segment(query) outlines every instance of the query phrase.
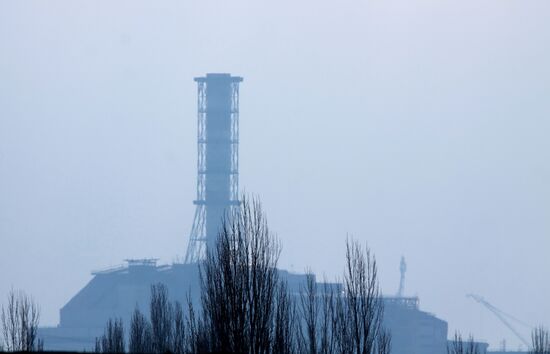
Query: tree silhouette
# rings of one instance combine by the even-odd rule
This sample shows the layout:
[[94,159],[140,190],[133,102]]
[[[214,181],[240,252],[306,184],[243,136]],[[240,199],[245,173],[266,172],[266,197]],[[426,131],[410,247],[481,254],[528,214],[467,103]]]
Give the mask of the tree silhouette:
[[[225,218],[216,243],[207,249],[205,260],[199,266],[202,309],[196,314],[190,294],[187,298],[186,312],[178,301],[173,304],[169,301],[167,286],[160,284],[151,285],[150,321],[136,308],[132,317],[129,335],[129,350],[136,353],[209,353],[213,352],[263,354],[277,353],[320,354],[338,353],[343,354],[389,354],[391,345],[391,336],[382,326],[383,304],[377,278],[377,264],[368,247],[364,249],[356,242],[346,241],[346,268],[342,285],[330,285],[326,282],[321,288],[309,270],[299,293],[291,293],[286,280],[280,278],[277,263],[281,247],[269,230],[259,201],[244,198],[238,209]],[[97,352],[124,350],[122,323],[109,321],[104,336],[97,340]]]
[[535,354],[550,354],[550,334],[548,330],[541,325],[533,330],[532,335],[532,347],[528,353]]
[[383,304],[377,278],[377,264],[369,249],[363,250],[357,242],[348,240],[346,244],[346,270],[344,274],[343,289],[343,294],[335,294],[332,309],[332,328],[335,345],[335,351],[339,353],[355,353],[360,354],[389,353],[391,345],[391,336],[384,328],[382,324],[383,316]]
[[258,199],[251,201],[244,197],[239,209],[224,219],[215,247],[207,250],[206,260],[201,264],[202,302],[204,324],[212,351],[222,351],[234,353],[269,353],[272,346],[273,319],[276,309],[274,301],[278,287],[279,278],[276,266],[281,248],[269,230]]
[[152,341],[153,343],[152,334],[152,329],[150,324],[146,317],[141,313],[137,307],[136,308],[132,316],[130,328],[129,339],[129,351],[132,353],[153,353]]
[[7,299],[7,308],[2,307],[1,313],[2,331],[7,352],[8,351],[33,351],[42,350],[43,346],[42,341],[37,338],[37,331],[39,323],[40,313],[39,307],[32,297],[28,296],[22,291],[16,291],[12,289],[9,293]]
[[465,343],[460,333],[456,332],[454,336],[453,340],[448,343],[447,350],[448,354],[480,354],[480,350],[472,335]]
[[104,334],[100,338],[96,338],[95,351],[97,353],[124,353],[125,351],[124,331],[122,319],[114,319],[116,320],[109,319],[106,326]]
[[168,298],[168,290],[166,285],[160,283],[151,286],[150,317],[152,332],[152,345],[154,353],[163,353],[167,351],[172,351],[173,329],[172,331],[173,307]]

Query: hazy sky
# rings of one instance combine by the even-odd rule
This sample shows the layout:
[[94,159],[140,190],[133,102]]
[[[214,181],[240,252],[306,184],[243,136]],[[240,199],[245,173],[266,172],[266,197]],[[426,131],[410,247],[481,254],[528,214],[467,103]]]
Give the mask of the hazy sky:
[[343,268],[346,234],[368,243],[379,260],[381,284],[385,293],[394,294],[398,288],[400,255],[408,261],[406,293],[420,296],[422,308],[449,322],[450,334],[456,329],[497,346],[504,337],[511,349],[520,343],[492,314],[464,295],[475,292],[527,323],[550,325],[550,98],[550,0],[466,0],[210,1],[0,1],[0,300],[12,286],[33,294],[42,306],[42,324],[55,325],[59,309],[91,279],[90,271],[112,265],[132,257],[158,257],[166,263],[184,255],[193,217],[196,179],[196,85],[192,78],[210,72],[227,72],[245,77],[241,87],[241,134],[240,157],[241,186],[262,198],[270,225],[283,242],[282,267],[300,272],[309,266],[319,275],[336,276]]

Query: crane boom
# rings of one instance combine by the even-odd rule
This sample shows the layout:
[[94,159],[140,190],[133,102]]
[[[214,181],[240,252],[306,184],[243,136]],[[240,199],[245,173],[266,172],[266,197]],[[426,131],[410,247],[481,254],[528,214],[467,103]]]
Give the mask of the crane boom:
[[491,304],[482,297],[478,295],[473,294],[469,294],[466,296],[473,299],[477,302],[484,306],[490,311],[509,329],[510,329],[521,342],[528,347],[530,346],[528,342],[510,323],[506,318],[506,316],[526,326],[531,327],[523,322],[505,313]]

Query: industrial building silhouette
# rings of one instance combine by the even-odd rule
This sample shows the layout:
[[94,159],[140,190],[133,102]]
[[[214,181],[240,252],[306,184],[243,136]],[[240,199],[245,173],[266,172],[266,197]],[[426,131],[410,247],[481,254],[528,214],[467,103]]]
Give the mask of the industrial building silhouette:
[[[58,327],[40,328],[39,335],[44,341],[45,350],[93,350],[95,339],[102,334],[106,322],[111,318],[121,318],[127,325],[136,306],[147,315],[151,285],[161,282],[167,286],[171,300],[185,302],[188,294],[199,304],[200,281],[197,263],[204,254],[207,245],[214,243],[223,215],[239,204],[238,172],[239,86],[242,78],[224,74],[209,74],[195,79],[198,86],[198,129],[197,142],[198,150],[196,211],[184,263],[158,266],[156,259],[126,260],[125,265],[92,273],[93,277],[60,311],[60,321]],[[418,297],[405,297],[403,284],[405,265],[401,265],[402,279],[398,296],[384,298],[384,324],[392,336],[392,354],[446,354],[448,328],[446,322],[429,313],[420,310]],[[279,270],[281,278],[287,280],[290,293],[298,295],[301,284],[305,284],[306,276]]]

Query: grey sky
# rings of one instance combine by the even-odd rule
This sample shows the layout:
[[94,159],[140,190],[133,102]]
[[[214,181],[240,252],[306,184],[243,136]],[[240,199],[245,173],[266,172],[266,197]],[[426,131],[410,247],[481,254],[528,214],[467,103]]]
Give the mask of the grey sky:
[[408,266],[406,293],[421,297],[421,307],[448,321],[452,332],[457,329],[497,345],[505,337],[512,348],[519,342],[487,311],[464,295],[477,292],[499,307],[532,324],[550,324],[550,257],[550,99],[550,2],[546,0],[461,0],[217,1],[25,1],[0,1],[0,295],[3,299],[11,286],[31,292],[42,305],[43,324],[57,324],[59,308],[91,278],[90,270],[120,263],[124,258],[155,256],[167,263],[184,254],[194,209],[196,160],[196,86],[192,79],[208,72],[228,72],[246,78],[241,87],[241,186],[262,198],[271,227],[283,241],[282,266],[299,272],[310,265],[319,275],[335,276],[342,268],[346,233],[370,245],[379,260],[383,290],[392,295],[398,287],[400,255],[406,255]]

